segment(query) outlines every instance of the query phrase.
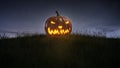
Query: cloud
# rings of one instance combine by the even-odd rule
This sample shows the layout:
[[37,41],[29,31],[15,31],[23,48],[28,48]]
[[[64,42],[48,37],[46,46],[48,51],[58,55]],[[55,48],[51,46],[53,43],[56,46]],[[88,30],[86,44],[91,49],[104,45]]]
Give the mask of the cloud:
[[106,33],[106,37],[109,38],[120,38],[120,29],[110,32]]
[[90,27],[86,26],[87,27],[83,26],[85,27],[80,27],[76,33],[84,35],[98,36],[102,36],[108,38],[120,38],[120,28],[119,27],[105,26],[95,26],[97,27],[88,26]]

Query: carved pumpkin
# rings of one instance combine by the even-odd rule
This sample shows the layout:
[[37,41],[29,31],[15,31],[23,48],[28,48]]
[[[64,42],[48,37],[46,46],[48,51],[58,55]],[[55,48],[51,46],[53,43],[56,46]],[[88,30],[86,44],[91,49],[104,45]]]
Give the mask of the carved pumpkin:
[[71,33],[72,29],[72,25],[70,21],[67,17],[62,16],[61,17],[57,11],[56,10],[57,16],[53,16],[47,19],[45,23],[45,30],[48,35],[66,35]]

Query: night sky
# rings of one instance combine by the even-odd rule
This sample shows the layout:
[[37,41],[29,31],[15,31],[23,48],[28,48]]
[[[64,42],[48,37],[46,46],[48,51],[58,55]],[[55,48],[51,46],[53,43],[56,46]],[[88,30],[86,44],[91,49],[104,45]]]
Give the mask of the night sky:
[[91,31],[99,31],[103,32],[104,31],[106,32],[106,36],[111,37],[109,36],[114,36],[118,35],[120,38],[120,4],[119,0],[0,0],[0,30],[14,31],[21,32],[41,33],[45,33],[44,29],[44,25],[47,18],[56,15],[55,12],[57,10],[59,11],[60,15],[67,16],[72,21],[73,29],[72,33],[78,33],[83,32],[87,29],[89,29]]

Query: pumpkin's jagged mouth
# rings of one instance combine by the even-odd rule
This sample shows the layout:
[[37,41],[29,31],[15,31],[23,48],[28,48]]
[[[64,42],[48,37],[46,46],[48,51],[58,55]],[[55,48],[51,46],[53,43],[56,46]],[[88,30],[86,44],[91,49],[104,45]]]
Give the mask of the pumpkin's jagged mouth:
[[71,31],[68,29],[50,29],[50,27],[48,27],[47,32],[48,30],[48,34],[53,35],[62,35],[67,34]]

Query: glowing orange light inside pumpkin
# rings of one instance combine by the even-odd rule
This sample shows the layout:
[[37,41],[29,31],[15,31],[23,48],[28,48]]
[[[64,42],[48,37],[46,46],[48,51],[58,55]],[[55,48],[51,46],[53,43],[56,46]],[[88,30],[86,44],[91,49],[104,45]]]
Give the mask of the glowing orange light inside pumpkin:
[[69,21],[64,22],[67,24],[69,24]]
[[62,26],[58,26],[59,29],[62,29]]
[[49,28],[51,27],[48,27],[48,32],[50,35],[54,35],[65,34],[69,33],[69,29],[64,29],[66,30],[62,29],[58,30],[59,29],[53,29],[53,30]]
[[55,24],[55,22],[51,21],[51,24]]

